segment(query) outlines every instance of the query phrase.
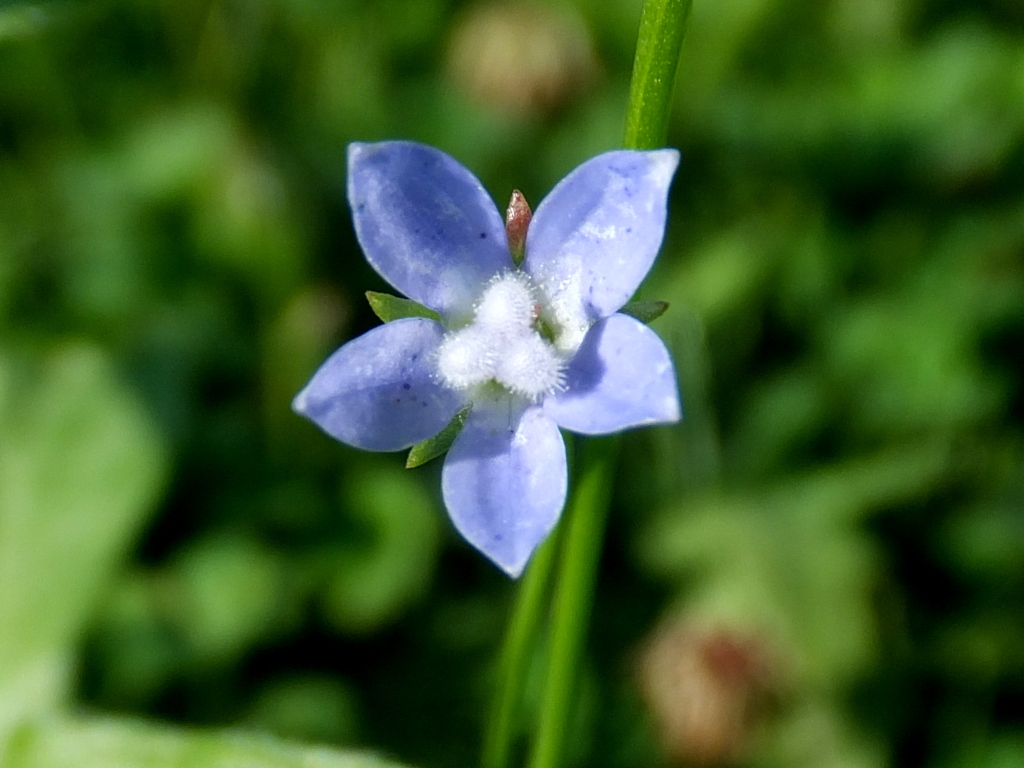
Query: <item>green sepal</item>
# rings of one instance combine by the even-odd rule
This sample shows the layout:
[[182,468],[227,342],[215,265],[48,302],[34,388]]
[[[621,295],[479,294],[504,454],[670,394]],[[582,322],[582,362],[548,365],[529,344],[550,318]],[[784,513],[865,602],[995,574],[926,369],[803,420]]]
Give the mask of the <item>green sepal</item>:
[[372,310],[382,321],[386,322],[409,317],[422,317],[441,322],[441,318],[438,313],[414,301],[379,292],[367,291],[365,295]]
[[618,311],[630,316],[646,324],[658,318],[665,313],[670,306],[668,302],[660,301],[636,301],[628,303]]
[[454,441],[461,431],[471,410],[472,406],[467,406],[456,414],[446,427],[434,436],[418,443],[410,449],[406,463],[407,470],[424,464],[448,451]]

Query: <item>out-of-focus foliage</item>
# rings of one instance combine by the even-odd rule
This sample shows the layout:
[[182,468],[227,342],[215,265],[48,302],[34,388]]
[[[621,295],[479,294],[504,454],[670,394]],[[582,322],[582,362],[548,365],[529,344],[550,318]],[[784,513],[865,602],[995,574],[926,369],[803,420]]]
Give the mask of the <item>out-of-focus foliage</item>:
[[[336,345],[376,324],[363,292],[388,289],[363,261],[351,230],[344,192],[346,142],[405,137],[438,145],[475,170],[502,206],[515,187],[533,204],[573,165],[620,142],[640,0],[577,0],[531,6],[447,0],[57,0],[0,4],[0,721],[11,765],[59,765],[72,753],[109,766],[241,761],[272,767],[319,759],[265,740],[271,735],[379,750],[423,767],[471,765],[512,586],[453,535],[437,496],[438,461],[407,473],[401,456],[358,454],[334,443],[290,413],[289,401]],[[670,762],[790,767],[1000,768],[1024,762],[1024,5],[1012,0],[696,0],[684,52],[670,142],[683,150],[667,242],[639,298],[672,304],[653,325],[672,346],[684,395],[683,423],[626,437],[574,743],[577,764],[621,768]],[[12,730],[25,718],[73,705],[197,726],[249,727],[258,739],[62,718]],[[164,745],[169,762],[145,762]],[[334,750],[322,764],[350,764]]]
[[96,720],[45,721],[19,731],[3,764],[11,768],[105,768],[122,765],[143,768],[215,768],[234,765],[257,766],[264,768],[400,768],[398,764],[363,753],[346,753],[279,742],[243,732],[218,734],[200,733],[185,729],[173,729],[127,720]]
[[0,349],[0,540],[0,720],[0,742],[24,716],[46,711],[66,696],[75,645],[88,610],[95,609],[98,597],[159,491],[166,461],[164,448],[151,422],[130,393],[114,379],[107,359],[96,347],[67,343],[33,354]]

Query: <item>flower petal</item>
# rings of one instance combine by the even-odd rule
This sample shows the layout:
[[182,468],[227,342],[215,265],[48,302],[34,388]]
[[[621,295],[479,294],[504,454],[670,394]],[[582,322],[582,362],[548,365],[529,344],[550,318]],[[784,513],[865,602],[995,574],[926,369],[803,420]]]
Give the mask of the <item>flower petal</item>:
[[348,196],[352,211],[356,234],[369,263],[393,286],[408,297],[447,316],[468,311],[484,285],[495,274],[513,267],[506,241],[502,217],[481,183],[462,165],[442,151],[421,144],[397,141],[372,144],[352,143],[348,149]]
[[557,426],[535,406],[527,407],[520,415],[478,402],[447,456],[441,477],[444,501],[455,526],[465,539],[514,578],[520,575],[533,552],[555,525],[564,507],[567,489],[567,467],[564,443]]
[[666,218],[668,188],[679,161],[678,150],[665,149],[653,151],[616,151],[602,154],[584,163],[562,180],[540,204],[529,227],[523,269],[530,273],[545,292],[558,319],[565,324],[594,322],[615,312],[627,302],[647,274],[662,243]]
[[406,318],[382,325],[343,345],[319,369],[293,402],[293,410],[314,422],[329,435],[345,443],[368,450],[393,451],[408,447],[435,434],[445,427],[462,405],[459,396],[435,381],[433,356],[443,336],[443,328],[436,322],[422,318]]
[[626,315],[615,314],[592,326],[566,372],[565,388],[544,400],[543,407],[545,414],[564,429],[584,434],[605,434],[636,426],[679,421],[681,411],[675,374],[669,354],[661,339],[646,325]]

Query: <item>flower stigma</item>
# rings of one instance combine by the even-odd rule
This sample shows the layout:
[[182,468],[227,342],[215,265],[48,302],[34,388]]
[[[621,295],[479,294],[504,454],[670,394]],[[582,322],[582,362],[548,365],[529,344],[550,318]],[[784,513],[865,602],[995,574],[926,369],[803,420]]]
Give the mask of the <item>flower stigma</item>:
[[557,390],[564,384],[565,357],[549,342],[552,336],[549,324],[540,319],[540,304],[535,287],[527,274],[516,271],[498,275],[488,283],[474,308],[474,316],[470,324],[445,336],[438,349],[437,368],[441,381],[450,388],[462,391],[479,388],[491,382],[498,384],[505,390],[533,401]]

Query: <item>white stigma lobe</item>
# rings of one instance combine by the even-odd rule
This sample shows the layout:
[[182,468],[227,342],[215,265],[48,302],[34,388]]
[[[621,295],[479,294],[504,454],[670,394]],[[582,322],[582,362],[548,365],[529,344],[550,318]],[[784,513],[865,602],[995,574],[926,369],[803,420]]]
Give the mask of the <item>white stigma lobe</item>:
[[564,362],[553,346],[543,339],[534,326],[537,316],[537,298],[529,277],[522,273],[514,272],[498,276],[488,284],[475,308],[474,319],[470,325],[445,337],[438,351],[438,374],[446,386],[465,391],[493,380],[509,391],[535,401],[559,387],[562,382]]
[[535,318],[534,313],[535,301],[532,288],[524,274],[510,273],[492,281],[485,290],[478,303],[476,309],[474,324],[479,325],[497,334],[506,333],[517,336],[530,329]]

